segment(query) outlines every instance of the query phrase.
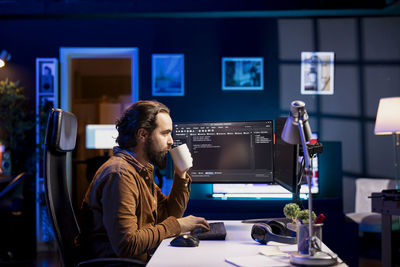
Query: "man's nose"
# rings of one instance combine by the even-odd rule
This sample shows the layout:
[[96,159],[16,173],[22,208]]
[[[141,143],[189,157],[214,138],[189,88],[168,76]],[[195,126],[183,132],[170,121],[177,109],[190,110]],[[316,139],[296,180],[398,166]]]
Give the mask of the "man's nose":
[[167,141],[168,143],[168,145],[172,146],[173,144],[173,139],[171,135],[170,134]]

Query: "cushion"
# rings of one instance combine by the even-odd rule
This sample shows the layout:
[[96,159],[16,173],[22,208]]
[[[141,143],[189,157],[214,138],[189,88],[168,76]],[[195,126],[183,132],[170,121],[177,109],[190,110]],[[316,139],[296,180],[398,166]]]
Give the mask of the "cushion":
[[66,152],[74,150],[76,142],[77,130],[77,120],[75,115],[69,112],[60,109],[52,110],[52,114],[50,116],[48,127],[49,127],[48,131],[47,144],[50,148],[60,152]]

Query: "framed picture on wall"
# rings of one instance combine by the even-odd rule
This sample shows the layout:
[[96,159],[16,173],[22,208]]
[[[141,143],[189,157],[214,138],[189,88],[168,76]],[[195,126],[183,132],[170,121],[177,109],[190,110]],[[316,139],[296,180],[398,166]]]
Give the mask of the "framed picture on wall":
[[184,96],[184,54],[152,54],[152,96]]
[[334,91],[334,52],[301,52],[301,94],[329,95],[333,95]]
[[36,64],[37,62],[37,72],[36,74],[38,83],[37,85],[39,94],[53,94],[55,91],[56,83],[57,85],[56,76],[58,71],[57,66],[58,68],[58,63],[57,59],[49,58],[38,58]]
[[222,90],[263,90],[263,57],[223,57],[222,60]]

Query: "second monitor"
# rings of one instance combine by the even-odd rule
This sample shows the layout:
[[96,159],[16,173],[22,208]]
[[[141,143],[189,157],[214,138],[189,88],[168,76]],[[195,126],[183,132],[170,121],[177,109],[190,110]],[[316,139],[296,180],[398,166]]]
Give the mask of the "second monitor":
[[174,129],[173,136],[175,145],[186,143],[188,146],[193,158],[193,166],[190,171],[193,182],[202,183],[273,183],[273,120],[266,120],[264,121],[220,122],[184,123],[178,123],[174,125]]

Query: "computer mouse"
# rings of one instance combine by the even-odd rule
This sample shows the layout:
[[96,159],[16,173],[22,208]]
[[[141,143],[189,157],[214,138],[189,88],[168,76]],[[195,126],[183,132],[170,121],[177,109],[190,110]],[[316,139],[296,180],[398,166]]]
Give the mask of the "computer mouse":
[[178,247],[197,247],[199,244],[199,240],[196,236],[188,234],[181,234],[173,239],[170,243],[171,246]]

